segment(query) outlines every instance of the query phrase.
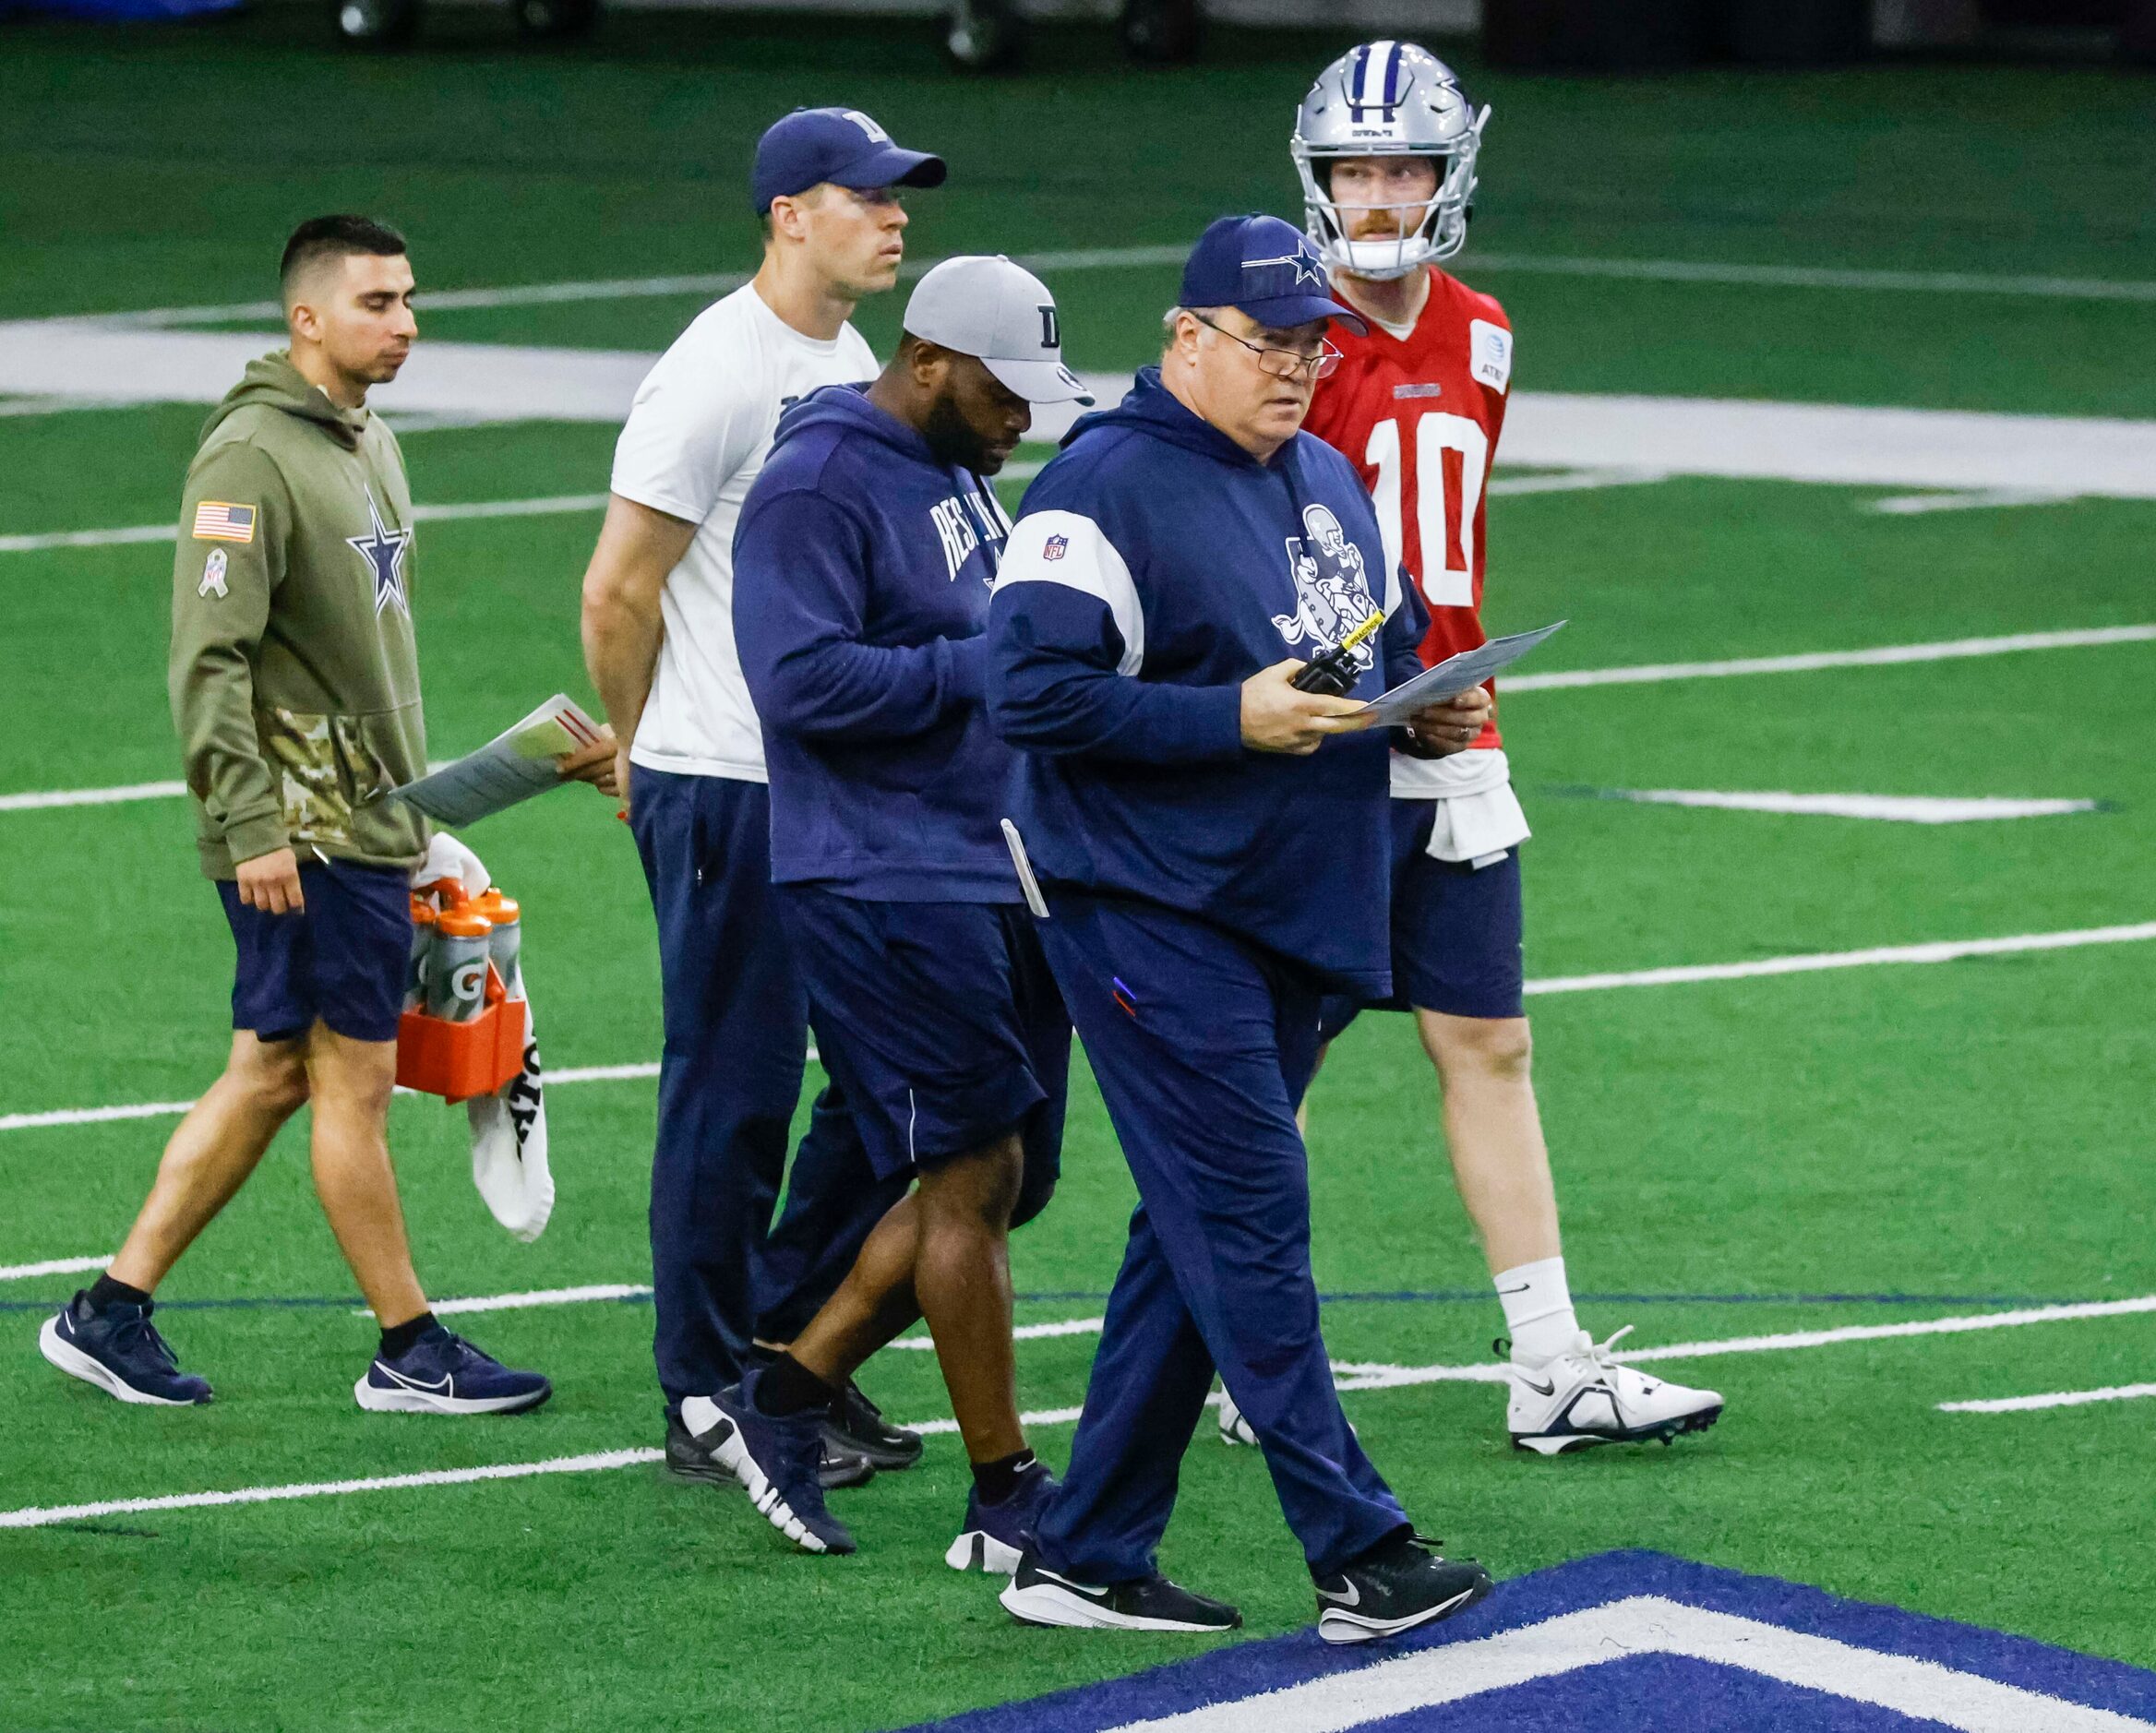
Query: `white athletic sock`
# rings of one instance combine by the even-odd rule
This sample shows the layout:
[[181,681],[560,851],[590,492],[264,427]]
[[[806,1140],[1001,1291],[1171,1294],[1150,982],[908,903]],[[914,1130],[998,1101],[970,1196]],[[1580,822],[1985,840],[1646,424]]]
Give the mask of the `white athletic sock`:
[[1569,1296],[1563,1259],[1560,1256],[1523,1264],[1498,1273],[1493,1280],[1503,1307],[1511,1341],[1512,1363],[1527,1368],[1537,1367],[1574,1346],[1580,1328]]

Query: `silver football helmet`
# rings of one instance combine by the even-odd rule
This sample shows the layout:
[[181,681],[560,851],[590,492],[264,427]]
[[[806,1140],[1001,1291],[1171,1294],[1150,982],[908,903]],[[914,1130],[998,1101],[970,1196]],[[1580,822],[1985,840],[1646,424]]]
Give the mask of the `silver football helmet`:
[[[1490,110],[1476,110],[1451,67],[1415,44],[1383,39],[1353,49],[1322,72],[1300,107],[1290,149],[1303,184],[1307,233],[1328,268],[1375,280],[1396,279],[1456,254],[1464,244],[1481,133]],[[1353,219],[1373,207],[1341,206],[1332,196],[1331,172],[1337,159],[1377,156],[1429,157],[1439,171],[1436,193],[1424,206],[1387,207],[1399,214],[1396,233],[1360,241],[1352,237]]]

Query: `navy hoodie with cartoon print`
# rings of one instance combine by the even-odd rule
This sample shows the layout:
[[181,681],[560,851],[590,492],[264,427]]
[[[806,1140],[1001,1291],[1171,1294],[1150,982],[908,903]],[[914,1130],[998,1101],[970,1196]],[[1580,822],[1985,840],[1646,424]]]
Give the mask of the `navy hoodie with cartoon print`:
[[1240,742],[1240,683],[1287,655],[1314,659],[1383,606],[1386,623],[1357,653],[1362,670],[1351,696],[1366,700],[1417,672],[1415,608],[1384,559],[1376,515],[1352,465],[1321,439],[1300,433],[1263,463],[1175,400],[1148,367],[1119,408],[1083,419],[1027,493],[996,580],[988,632],[988,701],[996,732],[1021,753],[1013,814],[1042,879],[1091,891],[1143,899],[1199,916],[1367,998],[1390,993],[1388,731],[1334,737],[1308,757],[1253,751]]
[[991,731],[982,704],[989,588],[1010,522],[980,477],[940,462],[919,433],[870,403],[862,386],[832,386],[809,394],[780,418],[772,452],[745,501],[734,541],[734,627],[742,666],[764,735],[770,783],[773,879],[818,883],[838,893],[872,901],[1016,902],[1021,894],[1000,828],[1014,757]]

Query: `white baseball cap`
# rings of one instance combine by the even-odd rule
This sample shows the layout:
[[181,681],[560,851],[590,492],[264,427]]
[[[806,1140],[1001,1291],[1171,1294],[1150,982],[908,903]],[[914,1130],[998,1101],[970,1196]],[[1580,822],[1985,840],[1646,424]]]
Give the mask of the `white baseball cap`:
[[1037,278],[1004,256],[960,256],[940,262],[922,278],[910,297],[904,320],[904,331],[953,352],[975,356],[1010,390],[1035,404],[1074,401],[1090,407],[1096,400],[1062,361],[1058,311],[1052,295]]

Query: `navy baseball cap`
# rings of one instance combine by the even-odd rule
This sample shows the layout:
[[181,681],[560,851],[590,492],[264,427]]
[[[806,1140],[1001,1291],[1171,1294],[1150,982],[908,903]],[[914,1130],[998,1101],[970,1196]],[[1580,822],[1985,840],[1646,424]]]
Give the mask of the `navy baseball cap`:
[[760,138],[752,164],[751,189],[757,214],[767,214],[774,197],[797,195],[825,182],[861,191],[898,185],[930,187],[943,184],[948,167],[940,156],[901,149],[874,119],[856,108],[798,108],[769,127]]
[[1285,221],[1268,214],[1219,218],[1208,226],[1188,256],[1178,303],[1183,307],[1235,306],[1260,324],[1278,329],[1321,320],[1338,320],[1360,336],[1368,328],[1361,316],[1332,297],[1325,268],[1305,235]]

